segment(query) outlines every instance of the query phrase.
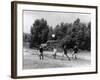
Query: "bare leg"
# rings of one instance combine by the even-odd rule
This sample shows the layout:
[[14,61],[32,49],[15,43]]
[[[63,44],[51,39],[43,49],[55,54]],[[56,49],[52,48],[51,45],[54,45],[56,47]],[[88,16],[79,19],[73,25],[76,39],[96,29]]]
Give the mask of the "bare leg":
[[62,61],[64,57],[64,53],[62,53]]
[[74,59],[75,55],[73,50],[72,55],[73,60]]
[[72,57],[74,60],[74,54],[73,52]]
[[42,58],[43,60],[43,56],[41,52],[39,56],[41,61]]
[[43,61],[43,57],[44,57],[42,52],[41,56]]
[[72,57],[73,59],[77,59],[77,57],[76,53],[73,52]]
[[54,58],[55,60],[56,58],[56,54],[55,52],[53,56]]
[[41,54],[39,56],[41,61]]
[[70,59],[70,57],[66,54],[65,54],[68,59],[69,61]]
[[77,59],[77,55],[75,53],[75,59]]

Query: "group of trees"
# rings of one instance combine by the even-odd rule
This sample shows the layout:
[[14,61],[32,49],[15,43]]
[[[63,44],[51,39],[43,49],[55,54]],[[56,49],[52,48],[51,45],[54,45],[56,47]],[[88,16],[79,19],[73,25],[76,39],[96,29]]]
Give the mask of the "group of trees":
[[46,20],[42,19],[39,20],[38,18],[37,21],[36,19],[32,26],[30,31],[31,33],[30,47],[31,48],[34,46],[41,45],[39,44],[44,43],[48,40],[49,26],[50,25],[48,25]]
[[61,23],[61,24],[56,26],[54,30],[55,30],[55,33],[57,37],[57,39],[61,39],[60,40],[61,45],[65,45],[66,44],[68,48],[73,48],[74,45],[78,45],[79,48],[85,50],[90,50],[91,44],[91,28],[90,30],[91,26],[91,23],[90,22],[86,24],[87,23],[81,23],[79,18],[77,19],[72,23]]
[[45,43],[49,40],[52,40],[52,34],[55,34],[55,38],[56,36],[55,40],[59,40],[60,46],[67,45],[68,48],[72,48],[75,44],[78,45],[79,48],[85,50],[90,50],[91,46],[91,22],[87,23],[81,23],[79,18],[77,19],[72,23],[66,23],[68,22],[64,23],[63,22],[59,24],[57,24],[53,29],[53,27],[48,25],[46,20],[42,18],[43,19],[39,19],[35,20],[35,21],[32,26],[30,30],[30,42],[29,40],[30,44],[30,48],[32,48],[34,46],[40,45],[41,43]]
[[30,42],[31,38],[30,34],[27,33],[23,33],[23,41],[26,42]]

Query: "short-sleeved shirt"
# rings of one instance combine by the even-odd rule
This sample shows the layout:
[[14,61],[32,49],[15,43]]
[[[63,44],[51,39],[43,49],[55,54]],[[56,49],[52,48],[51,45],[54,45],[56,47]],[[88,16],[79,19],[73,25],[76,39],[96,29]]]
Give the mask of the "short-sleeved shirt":
[[57,51],[57,49],[54,49],[54,53],[58,52]]

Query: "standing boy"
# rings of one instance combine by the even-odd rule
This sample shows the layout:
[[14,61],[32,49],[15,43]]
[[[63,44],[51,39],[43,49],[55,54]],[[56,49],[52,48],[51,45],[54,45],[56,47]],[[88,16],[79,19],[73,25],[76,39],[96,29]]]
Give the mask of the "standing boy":
[[40,55],[39,54],[40,60],[43,59],[43,47],[41,45],[39,49]]
[[63,48],[64,52],[64,56],[65,54],[69,61],[70,59],[70,58],[67,53],[67,46],[65,44]]
[[53,50],[53,56],[55,60],[56,58],[57,53],[56,55],[57,52],[57,49],[55,47]]

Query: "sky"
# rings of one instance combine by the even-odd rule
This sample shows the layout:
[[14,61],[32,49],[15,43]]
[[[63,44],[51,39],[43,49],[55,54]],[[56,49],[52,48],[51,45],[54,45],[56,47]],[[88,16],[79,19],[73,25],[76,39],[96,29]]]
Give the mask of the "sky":
[[57,12],[43,11],[36,11],[32,10],[34,11],[24,10],[23,13],[23,31],[26,33],[30,33],[30,29],[35,20],[38,19],[45,18],[43,19],[47,20],[47,23],[48,25],[53,27],[53,29],[56,25],[62,23],[60,22],[68,23],[72,23],[78,18],[79,18],[81,22],[86,23],[90,22],[91,20],[91,14],[87,13],[81,13],[67,12]]

